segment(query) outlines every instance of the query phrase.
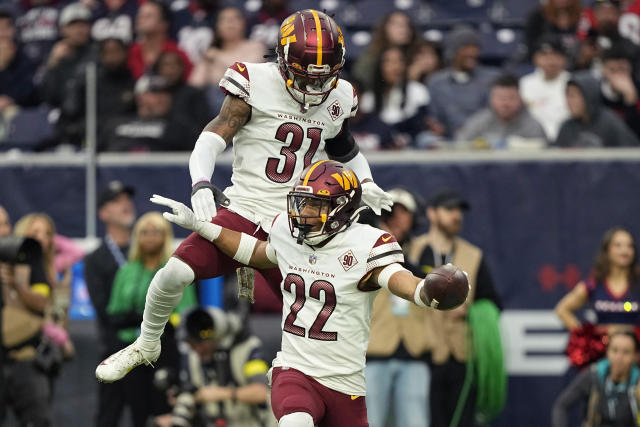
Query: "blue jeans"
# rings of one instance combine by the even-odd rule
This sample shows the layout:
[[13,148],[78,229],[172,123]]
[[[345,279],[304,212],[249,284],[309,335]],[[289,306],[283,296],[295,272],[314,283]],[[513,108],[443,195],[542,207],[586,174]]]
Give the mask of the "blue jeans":
[[395,359],[384,361],[373,361],[367,362],[365,370],[367,389],[366,399],[368,420],[370,427],[385,427],[391,406],[392,404],[395,418],[394,423],[395,427],[426,427],[430,426],[429,391],[431,376],[429,366],[423,361],[411,361]]

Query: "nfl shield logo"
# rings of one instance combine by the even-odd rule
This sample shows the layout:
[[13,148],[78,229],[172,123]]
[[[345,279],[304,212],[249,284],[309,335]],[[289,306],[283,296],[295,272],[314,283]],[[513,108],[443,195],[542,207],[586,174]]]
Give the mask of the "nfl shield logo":
[[315,255],[310,255],[308,260],[311,265],[315,264],[317,260],[317,256]]

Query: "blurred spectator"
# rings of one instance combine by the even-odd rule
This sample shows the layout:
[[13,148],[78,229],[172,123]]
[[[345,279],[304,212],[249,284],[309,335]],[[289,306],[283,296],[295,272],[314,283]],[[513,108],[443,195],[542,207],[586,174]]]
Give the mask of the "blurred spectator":
[[[602,238],[590,278],[586,281],[580,282],[566,295],[559,301],[555,308],[555,312],[566,328],[574,334],[580,331],[583,325],[575,313],[588,303],[594,308],[597,318],[595,325],[598,335],[604,335],[620,328],[632,329],[640,324],[640,288],[636,249],[633,237],[626,229],[616,227],[607,231]],[[593,359],[584,362],[597,361],[597,355],[592,355]],[[584,343],[589,346],[589,341]],[[569,360],[574,364],[575,360]]]
[[623,3],[618,0],[596,0],[593,9],[592,16],[593,22],[590,24],[588,19],[583,19],[581,23],[581,31],[579,34],[582,40],[580,46],[579,55],[577,59],[575,69],[587,69],[601,66],[600,62],[603,51],[610,49],[615,44],[622,45],[636,56],[638,52],[637,47],[630,41],[622,37],[619,31],[619,21],[622,14]]
[[71,3],[61,11],[59,22],[62,39],[55,44],[47,61],[43,85],[43,98],[49,104],[56,107],[60,106],[67,93],[72,80],[77,76],[78,70],[89,58],[91,48],[90,33],[90,22],[91,14],[88,8],[81,3]]
[[566,70],[567,62],[566,54],[559,40],[554,37],[541,38],[533,58],[536,68],[533,73],[523,76],[520,81],[520,92],[522,99],[532,115],[545,129],[546,136],[549,141],[555,141],[561,124],[569,117],[569,112],[565,92],[570,75]]
[[60,10],[64,2],[57,0],[25,0],[20,2],[21,6],[22,14],[17,17],[16,24],[19,41],[23,48],[26,55],[38,66],[45,63],[51,51],[59,36],[58,25]]
[[218,0],[191,0],[187,3],[183,3],[186,7],[176,11],[172,4],[173,20],[173,26],[176,30],[178,43],[181,49],[186,52],[193,64],[197,63],[202,57],[211,44],[213,37],[213,23],[218,7]]
[[564,427],[569,426],[569,413],[573,406],[579,403],[587,406],[581,425],[590,426],[630,426],[637,425],[640,398],[638,394],[640,375],[640,370],[637,365],[639,345],[638,339],[632,332],[624,331],[616,331],[610,338],[605,358],[581,372],[562,392],[555,402],[552,413],[552,427]]
[[268,397],[267,375],[268,365],[264,359],[261,341],[244,328],[240,317],[233,313],[228,313],[216,308],[196,308],[187,314],[183,324],[184,340],[188,344],[182,351],[178,390],[173,414],[157,424],[164,426],[218,425],[232,427],[261,427],[273,424],[274,419],[267,401]]
[[[429,100],[429,92],[422,83],[407,80],[407,62],[402,50],[396,47],[390,47],[382,51],[374,71],[374,89],[362,95],[360,107],[364,113],[375,113],[385,123],[398,132],[404,133],[411,137],[415,136],[424,129],[424,121]],[[405,139],[404,145],[410,141]]]
[[412,53],[419,37],[409,15],[401,11],[394,11],[382,18],[372,35],[372,40],[364,54],[361,55],[353,66],[352,71],[353,76],[361,82],[367,90],[372,90],[377,82],[371,72],[379,61],[383,52],[392,47],[401,49],[408,63],[412,62],[413,58],[406,56]]
[[637,30],[640,28],[640,0],[626,0],[624,3],[624,12],[620,18],[618,29],[622,37],[626,38],[636,45],[640,45],[640,31]]
[[[367,151],[382,149],[393,149],[397,147],[401,147],[405,144],[404,137],[398,136],[393,130],[391,126],[383,122],[377,114],[373,113],[364,113],[362,108],[358,108],[354,117],[350,118],[349,123],[351,132],[360,149]],[[352,80],[351,83],[354,89],[359,96],[362,94],[362,84],[356,80]]]
[[[19,236],[30,237],[36,239],[42,247],[43,259],[47,281],[52,287],[52,311],[54,316],[65,323],[70,301],[70,294],[71,272],[70,265],[65,269],[59,277],[58,272],[55,267],[55,259],[56,253],[55,238],[56,232],[54,223],[50,216],[44,213],[32,213],[24,216],[16,222],[14,233]],[[77,248],[72,249],[76,252]]]
[[34,78],[36,70],[36,65],[26,55],[21,47],[16,43],[17,38],[15,25],[13,15],[0,9],[0,115],[8,108],[14,106],[28,106],[35,103]]
[[135,79],[137,79],[150,70],[156,62],[162,52],[169,51],[173,51],[177,53],[183,61],[187,77],[191,72],[192,68],[192,64],[185,52],[181,50],[175,42],[169,38],[169,30],[171,22],[171,17],[170,12],[166,4],[158,0],[148,0],[140,6],[136,17],[135,28],[137,36],[137,40],[131,47],[129,53],[128,64]]
[[430,112],[430,128],[436,134],[451,138],[471,115],[485,106],[487,102],[487,94],[491,84],[499,75],[499,71],[478,65],[478,57],[480,53],[480,41],[478,33],[474,29],[462,26],[452,30],[447,37],[444,44],[444,56],[448,67],[434,74],[429,80],[428,84],[431,101],[429,108]]
[[[85,257],[84,274],[88,292],[93,306],[96,312],[98,335],[98,352],[101,361],[119,348],[115,330],[110,326],[106,310],[109,301],[114,280],[119,267],[126,263],[126,255],[129,251],[131,229],[135,220],[135,209],[132,198],[134,194],[134,189],[124,185],[118,181],[112,181],[100,193],[97,200],[99,217],[106,227],[106,233],[99,247],[90,254]],[[96,419],[96,425],[101,426],[117,425],[111,414],[115,412],[119,413],[119,409],[122,405],[122,392],[119,387],[108,384],[99,383]]]
[[442,56],[441,47],[436,42],[424,40],[419,40],[416,44],[409,56],[411,59],[408,69],[408,78],[411,80],[426,84],[430,76],[441,68],[442,64]]
[[[474,354],[469,351],[476,346],[490,345],[494,348],[501,346],[496,313],[502,306],[485,258],[481,249],[459,237],[463,223],[463,212],[469,210],[470,204],[456,191],[443,189],[434,194],[428,203],[427,214],[430,226],[428,232],[412,240],[408,252],[408,262],[420,267],[425,274],[439,266],[452,263],[467,272],[471,288],[467,301],[462,306],[447,312],[431,312],[432,318],[429,328],[437,341],[432,350],[432,363],[431,400],[432,426],[437,427],[449,426],[457,407],[467,372],[468,357],[474,357],[475,366],[491,366],[488,371],[497,376],[504,372],[499,360],[481,360],[486,354]],[[476,375],[466,400],[461,402],[461,411],[458,426],[473,426],[476,409],[476,395],[479,382]],[[469,322],[468,311],[481,309],[484,314],[482,324]],[[484,328],[485,334],[480,335],[486,342],[469,342],[470,338],[477,336],[469,332],[478,327]],[[483,392],[496,394],[501,390],[486,390]],[[489,316],[484,312],[488,309],[494,316]]]
[[[367,354],[367,361],[365,371],[367,386],[366,400],[369,425],[373,427],[385,427],[393,406],[394,426],[426,427],[430,425],[430,411],[425,402],[429,402],[429,393],[431,374],[425,359],[426,354],[433,344],[433,337],[429,335],[427,326],[430,316],[430,311],[424,310],[382,289],[375,299],[371,320],[371,334]],[[418,208],[418,203],[410,192],[397,188],[389,190],[393,198],[394,204],[390,213],[385,211],[376,226],[392,234],[404,248],[409,242]]]
[[[40,247],[28,260],[26,264],[11,264],[0,263],[0,283],[2,287],[2,298],[4,302],[2,309],[3,325],[2,343],[4,355],[3,376],[3,387],[11,391],[2,395],[6,407],[13,410],[20,425],[47,426],[52,424],[50,378],[43,368],[38,355],[38,348],[42,348],[41,342],[45,310],[50,303],[51,288],[44,269]],[[11,232],[11,224],[5,209],[0,206],[0,237],[7,237]]]
[[[173,233],[170,225],[158,212],[149,212],[139,218],[134,226],[131,246],[128,261],[117,271],[107,308],[108,321],[116,333],[119,347],[125,346],[135,341],[139,335],[147,290],[155,273],[163,266],[172,254],[173,244]],[[159,402],[160,396],[152,392],[153,371],[151,366],[141,366],[122,380],[109,385],[114,389],[118,389],[120,393],[110,413],[105,415],[110,421],[100,419],[100,425],[121,425],[117,423],[125,406],[130,408],[134,426],[145,426],[148,417],[158,409],[153,407]],[[171,354],[175,355],[177,350],[170,351],[170,347],[175,347],[173,328],[179,324],[179,313],[195,304],[196,300],[194,287],[187,287],[171,318],[171,326],[168,326],[163,335],[163,354],[156,366],[162,366]]]
[[256,41],[260,42],[265,46],[271,48],[275,47],[279,37],[281,23],[292,13],[287,6],[288,0],[263,0],[260,10],[255,14],[250,17],[248,26],[251,30],[250,39]]
[[99,42],[108,39],[114,39],[121,40],[127,45],[131,43],[133,39],[133,24],[138,7],[138,2],[135,0],[103,0],[98,2],[96,10],[93,17],[94,21],[91,30],[91,35],[94,40]]
[[188,151],[197,137],[198,129],[193,123],[191,119],[183,114],[177,115],[171,115],[173,98],[169,86],[163,77],[150,75],[141,77],[136,83],[135,90],[135,99],[137,110],[135,114],[114,119],[107,123],[98,142],[98,151]]
[[572,77],[567,85],[566,92],[567,102],[571,117],[562,124],[555,144],[560,147],[605,147],[638,146],[640,142],[636,136],[616,114],[606,107],[602,105],[600,97],[600,86],[598,81],[589,76],[582,75]]
[[173,98],[171,115],[181,115],[193,121],[193,126],[199,129],[204,127],[212,118],[205,94],[199,89],[186,84],[186,71],[179,55],[175,52],[168,51],[162,53],[154,67],[154,73],[164,78],[167,82]]
[[[134,95],[133,91],[135,82],[127,65],[127,46],[124,41],[116,38],[105,38],[98,43],[98,56],[96,84],[97,90],[96,102],[98,122],[98,135],[102,132],[105,124],[115,117],[131,113],[135,110]],[[63,101],[61,109],[61,116],[58,122],[58,127],[65,142],[78,145],[85,139],[86,111],[86,78],[83,72],[69,82],[67,95]]]
[[527,18],[525,26],[525,43],[527,47],[529,58],[533,56],[536,48],[540,43],[540,38],[550,35],[557,36],[570,58],[573,58],[578,47],[578,41],[576,33],[582,11],[581,0],[545,0],[542,4],[534,9]]
[[117,181],[112,181],[99,193],[97,203],[99,217],[106,227],[106,232],[99,247],[84,258],[84,271],[85,279],[93,307],[96,311],[98,326],[98,335],[101,346],[99,353],[107,356],[116,346],[114,340],[110,337],[106,310],[115,276],[119,268],[125,264],[130,242],[130,234],[136,215],[132,198],[134,194],[134,189]]
[[640,102],[638,94],[640,86],[634,75],[633,65],[635,60],[628,48],[628,44],[615,43],[611,48],[604,51],[601,58],[602,64],[601,69],[599,73],[594,72],[590,73],[600,79],[600,91],[602,103],[605,107],[612,109],[620,118],[622,118],[629,128],[635,132],[636,136],[640,136],[640,112],[639,108]]
[[68,316],[71,297],[71,270],[69,266],[60,276],[55,269],[54,260],[56,250],[55,245],[55,224],[49,215],[42,213],[32,213],[24,216],[16,222],[14,235],[33,238],[38,241],[42,249],[42,261],[49,290],[49,302],[45,308],[45,314],[41,337],[37,347],[38,355],[35,360],[39,367],[49,378],[49,382],[52,393],[55,381],[59,375],[63,360],[73,358],[75,350],[67,331],[68,325]]
[[203,57],[196,65],[193,73],[188,82],[197,87],[209,87],[209,102],[214,114],[218,112],[225,95],[217,86],[227,68],[235,62],[240,61],[254,63],[264,61],[265,48],[263,43],[246,39],[246,22],[242,11],[235,7],[226,7],[220,11],[216,20],[214,41]]
[[545,131],[540,124],[529,112],[523,104],[520,96],[517,78],[511,75],[504,75],[496,80],[491,87],[488,107],[472,115],[455,136],[458,141],[473,142],[479,148],[487,147],[496,149],[505,148],[515,148],[514,144],[521,143],[515,140],[525,139],[545,146]]

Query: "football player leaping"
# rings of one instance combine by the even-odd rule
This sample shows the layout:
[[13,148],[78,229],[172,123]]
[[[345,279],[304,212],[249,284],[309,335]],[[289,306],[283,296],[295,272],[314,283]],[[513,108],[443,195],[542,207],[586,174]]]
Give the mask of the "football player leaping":
[[165,219],[195,231],[239,262],[259,268],[278,267],[284,279],[281,285],[283,296],[282,347],[272,364],[272,407],[280,427],[368,427],[365,400],[365,355],[369,339],[371,313],[374,300],[380,287],[385,287],[394,294],[426,308],[428,301],[423,291],[424,282],[402,267],[403,257],[402,250],[392,235],[382,230],[355,222],[360,211],[361,187],[356,175],[339,162],[324,160],[313,164],[305,170],[287,197],[288,211],[274,218],[268,242],[259,240],[248,234],[233,231],[216,224],[197,220],[192,211],[181,203],[158,196],[151,198],[152,202],[170,207],[174,213],[164,212]]
[[[277,63],[234,63],[226,72],[219,85],[227,95],[219,115],[210,122],[197,140],[189,161],[192,189],[191,204],[198,220],[209,221],[266,240],[274,216],[285,209],[286,195],[302,170],[316,161],[329,158],[342,161],[362,179],[362,200],[377,213],[392,206],[391,197],[373,183],[368,163],[358,149],[349,130],[348,118],[355,114],[358,104],[357,96],[349,83],[338,78],[344,63],[345,45],[341,31],[332,18],[314,9],[295,12],[283,22],[277,44]],[[157,272],[148,289],[140,337],[131,345],[104,360],[96,369],[96,376],[100,381],[110,382],[118,380],[137,365],[153,363],[160,355],[160,338],[170,314],[182,297],[183,289],[195,280],[219,276],[234,271],[240,264],[220,251],[209,241],[194,233],[181,244],[164,268]],[[216,158],[233,139],[234,155],[232,185],[222,192],[210,184]],[[280,271],[276,268],[267,268],[260,271],[279,296]],[[216,201],[224,206],[217,213]]]

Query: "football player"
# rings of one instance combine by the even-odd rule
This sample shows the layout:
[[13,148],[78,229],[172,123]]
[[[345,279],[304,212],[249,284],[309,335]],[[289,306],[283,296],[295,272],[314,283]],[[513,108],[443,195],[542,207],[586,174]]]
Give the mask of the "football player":
[[365,399],[365,355],[369,339],[371,311],[378,290],[383,287],[395,294],[422,307],[429,306],[423,281],[402,267],[403,257],[402,250],[392,235],[382,230],[356,222],[360,211],[362,187],[357,175],[337,161],[322,160],[307,167],[287,197],[288,211],[275,217],[268,241],[262,241],[248,234],[230,230],[217,224],[198,220],[191,210],[181,203],[155,195],[150,201],[171,208],[173,213],[164,212],[165,219],[195,231],[238,262],[262,269],[277,266],[284,278],[281,284],[284,303],[282,321],[282,347],[273,362],[271,371],[272,407],[280,427],[311,427],[315,425],[337,427],[361,427],[368,426]]
[[[317,10],[303,10],[293,14],[282,23],[276,49],[277,63],[235,63],[226,71],[219,85],[227,95],[220,112],[205,128],[197,140],[189,161],[192,190],[191,203],[197,219],[214,223],[266,240],[272,222],[277,213],[285,209],[286,195],[302,170],[316,161],[329,158],[343,162],[361,178],[362,200],[378,214],[383,209],[391,210],[392,198],[373,182],[369,166],[350,133],[348,119],[354,115],[358,106],[358,99],[351,85],[338,77],[344,64],[345,46],[341,31],[332,18]],[[211,278],[232,272],[241,264],[219,251],[212,243],[193,232],[180,246],[165,266],[157,272],[148,290],[140,336],[136,342],[104,360],[96,369],[96,376],[100,381],[111,382],[120,379],[136,365],[153,363],[160,355],[160,338],[170,314],[181,298],[184,288],[197,279]],[[223,193],[210,183],[216,158],[233,140],[234,159],[231,184]],[[260,271],[280,299],[280,271],[276,268],[268,268]],[[215,201],[223,206],[218,212]]]

